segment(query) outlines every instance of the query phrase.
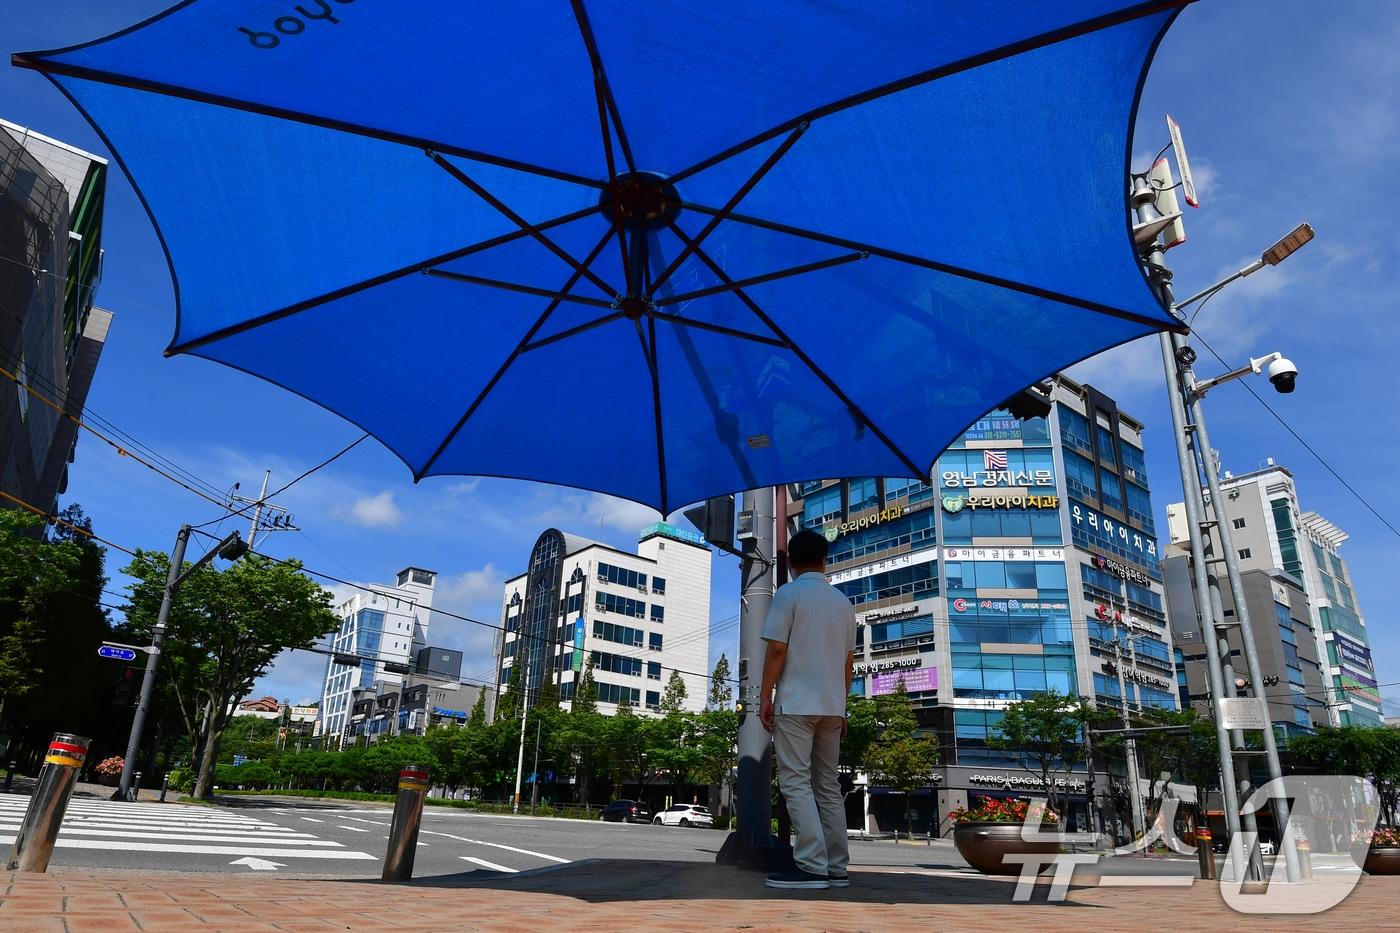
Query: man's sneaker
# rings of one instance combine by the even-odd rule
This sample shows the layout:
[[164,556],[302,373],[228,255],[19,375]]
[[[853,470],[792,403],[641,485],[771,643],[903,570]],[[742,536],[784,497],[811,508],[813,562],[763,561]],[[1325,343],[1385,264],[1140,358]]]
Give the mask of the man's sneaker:
[[848,875],[845,873],[836,874],[831,872],[827,877],[829,887],[835,888],[840,887],[849,887],[850,883]]
[[787,871],[768,876],[764,882],[768,887],[784,889],[828,889],[831,885],[826,876],[808,872],[796,867]]

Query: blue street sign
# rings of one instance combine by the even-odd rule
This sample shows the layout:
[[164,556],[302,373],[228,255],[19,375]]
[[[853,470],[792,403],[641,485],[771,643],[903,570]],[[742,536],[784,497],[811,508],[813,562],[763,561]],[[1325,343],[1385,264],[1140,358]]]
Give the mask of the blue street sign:
[[98,648],[98,653],[100,657],[128,661],[134,660],[136,656],[136,652],[134,649],[104,645]]

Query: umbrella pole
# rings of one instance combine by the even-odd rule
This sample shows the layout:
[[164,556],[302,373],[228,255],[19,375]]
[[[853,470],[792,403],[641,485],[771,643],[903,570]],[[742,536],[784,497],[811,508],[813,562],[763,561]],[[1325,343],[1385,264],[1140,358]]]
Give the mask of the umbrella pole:
[[791,861],[790,851],[777,846],[771,832],[772,804],[771,798],[772,740],[758,718],[763,662],[766,645],[760,634],[773,596],[775,576],[775,492],[772,486],[744,492],[740,510],[740,528],[749,523],[752,537],[742,538],[739,681],[740,722],[738,740],[738,768],[736,792],[737,831],[731,834],[716,858],[717,862],[767,870],[779,869],[783,860]]

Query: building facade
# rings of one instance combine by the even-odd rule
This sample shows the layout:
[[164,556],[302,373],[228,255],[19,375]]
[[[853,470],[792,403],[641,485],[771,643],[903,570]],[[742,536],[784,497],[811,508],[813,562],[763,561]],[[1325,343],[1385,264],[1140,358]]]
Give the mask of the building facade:
[[0,486],[39,508],[52,512],[67,483],[67,467],[73,456],[78,426],[62,414],[81,414],[113,316],[92,305],[102,266],[101,238],[107,164],[106,160],[0,119],[0,366],[10,377],[0,379]]
[[[1228,520],[1241,571],[1277,571],[1306,595],[1308,635],[1315,641],[1310,653],[1323,665],[1322,684],[1308,695],[1325,706],[1325,716],[1312,715],[1316,725],[1383,725],[1381,699],[1366,626],[1346,562],[1338,551],[1349,535],[1315,512],[1303,510],[1292,473],[1270,459],[1263,469],[1240,475],[1226,473],[1221,485],[1224,497],[1223,520]],[[1186,540],[1183,507],[1178,502],[1168,506],[1173,543]]]
[[531,552],[527,571],[504,584],[501,636],[497,648],[498,704],[518,664],[525,697],[532,697],[551,684],[564,702],[571,701],[587,661],[591,658],[600,712],[612,712],[624,704],[641,711],[656,712],[672,672],[680,672],[686,688],[685,708],[699,712],[704,707],[708,686],[711,550],[700,535],[660,521],[642,530],[635,554],[553,529],[543,532]]
[[[337,654],[328,656],[323,681],[320,730],[333,743],[353,733],[350,726],[363,711],[356,712],[357,692],[377,693],[380,687],[398,691],[419,652],[426,647],[436,572],[410,566],[399,572],[393,587],[377,587],[355,593],[336,608],[342,622],[329,647]],[[353,665],[337,663],[337,655],[347,659],[359,656]]]
[[[938,792],[915,797],[920,821],[966,804],[969,791],[979,796],[1025,794],[1027,776],[1007,754],[989,745],[1006,705],[1046,691],[1090,698],[1108,709],[1176,708],[1171,641],[1164,610],[1157,540],[1142,446],[1142,427],[1101,392],[1058,376],[1039,387],[1048,413],[1027,418],[996,410],[977,422],[942,454],[928,480],[867,478],[816,481],[789,486],[788,530],[817,529],[829,540],[828,578],[853,602],[858,618],[856,694],[870,696],[891,692],[902,679],[924,727],[940,736],[945,754]],[[1080,776],[1069,781],[1072,804],[1083,814],[1086,783]]]

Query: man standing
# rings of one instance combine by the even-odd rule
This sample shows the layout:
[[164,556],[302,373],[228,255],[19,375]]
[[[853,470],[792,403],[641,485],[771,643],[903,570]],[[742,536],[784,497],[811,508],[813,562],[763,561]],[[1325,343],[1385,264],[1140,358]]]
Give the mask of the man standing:
[[824,536],[807,529],[789,539],[788,560],[793,579],[776,592],[761,635],[767,643],[762,678],[760,720],[773,735],[781,788],[796,836],[794,870],[767,877],[765,884],[777,888],[816,889],[847,886],[848,847],[845,808],[838,777],[839,744],[846,731],[845,711],[854,662],[855,619],[851,604],[824,576],[828,544]]

